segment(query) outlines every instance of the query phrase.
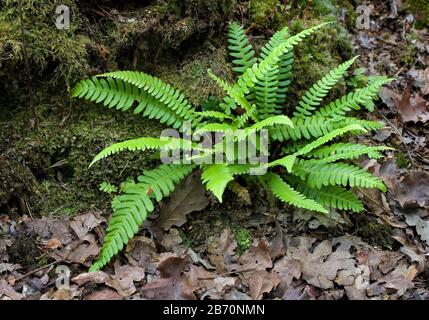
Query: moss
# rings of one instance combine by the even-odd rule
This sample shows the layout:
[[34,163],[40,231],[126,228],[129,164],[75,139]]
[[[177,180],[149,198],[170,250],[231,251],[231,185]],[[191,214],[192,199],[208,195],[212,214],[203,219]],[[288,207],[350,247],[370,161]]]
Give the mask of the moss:
[[[28,0],[23,2],[23,13],[26,45],[32,70],[38,78],[43,78],[49,85],[64,84],[68,87],[77,79],[87,74],[90,67],[88,61],[87,46],[92,42],[89,38],[79,32],[84,22],[84,18],[78,12],[78,7],[74,0]],[[0,72],[0,76],[7,76],[10,71],[17,71],[13,76],[22,75],[20,71],[24,64],[24,57],[17,0],[5,0],[1,6],[0,15],[0,57],[7,57],[7,67]],[[57,29],[55,23],[55,8],[60,5],[65,5],[69,7],[72,18],[69,29]]]
[[235,227],[233,231],[235,239],[237,243],[237,247],[236,252],[240,255],[246,251],[250,246],[252,242],[252,237],[250,232],[246,229],[242,227]]
[[396,164],[401,168],[407,168],[409,164],[407,157],[404,153],[399,151],[396,155]]
[[391,235],[393,229],[389,225],[381,224],[374,222],[370,222],[359,229],[358,235],[362,237],[369,240],[371,243],[380,245],[388,248],[392,247],[394,240]]
[[416,15],[416,27],[419,28],[429,27],[429,5],[427,0],[407,0],[406,3],[414,14]]
[[[92,206],[103,208],[109,205],[109,196],[98,190],[98,185],[105,180],[118,184],[128,176],[135,177],[142,173],[143,169],[154,166],[157,158],[153,154],[125,153],[105,160],[88,170],[88,166],[94,156],[106,146],[122,140],[144,136],[159,136],[161,129],[157,122],[134,116],[130,113],[108,111],[104,107],[74,103],[67,108],[46,102],[38,106],[39,114],[39,130],[32,130],[28,128],[26,120],[30,111],[24,108],[20,108],[0,118],[0,125],[4,128],[5,135],[0,138],[4,154],[20,163],[26,163],[32,178],[25,181],[36,181],[39,197],[37,212],[44,214],[62,214],[85,210]],[[26,138],[22,139],[13,137],[18,133]]]
[[198,106],[210,96],[221,98],[224,96],[224,92],[219,87],[207,74],[207,70],[210,69],[217,75],[225,79],[232,80],[233,76],[227,62],[227,52],[223,47],[219,48],[215,48],[208,44],[198,52],[188,57],[184,60],[179,68],[173,64],[166,64],[159,66],[154,66],[153,70],[160,78],[178,88],[184,92],[191,102]]

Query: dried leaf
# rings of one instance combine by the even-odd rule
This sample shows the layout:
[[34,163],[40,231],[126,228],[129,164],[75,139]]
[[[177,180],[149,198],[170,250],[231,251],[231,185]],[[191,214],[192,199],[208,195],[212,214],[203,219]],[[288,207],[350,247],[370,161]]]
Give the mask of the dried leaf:
[[402,207],[406,208],[415,207],[419,206],[423,208],[425,207],[429,207],[429,173],[424,171],[416,171],[418,172],[413,172],[406,175],[403,180],[396,184],[394,188],[395,197],[398,201]]
[[157,268],[161,274],[161,278],[148,283],[142,288],[142,294],[148,299],[171,300],[181,300],[185,299],[190,300],[195,300],[196,298],[193,292],[197,289],[197,288],[191,279],[184,272],[186,266],[189,262],[189,258],[186,256],[182,257],[170,257],[159,263]]
[[117,293],[118,292],[109,288],[104,288],[104,289],[92,293],[88,295],[83,299],[86,300],[120,300],[125,299],[121,295]]
[[83,273],[71,279],[71,280],[79,286],[86,285],[84,284],[91,283],[95,283],[100,284],[104,283],[109,280],[109,275],[102,271],[99,271],[95,272]]
[[240,256],[239,261],[241,265],[240,270],[247,271],[262,271],[268,268],[272,268],[272,262],[270,253],[270,249],[267,241],[264,239],[259,241],[257,245],[253,245],[244,253]]
[[121,267],[117,261],[114,266],[115,268],[115,275],[110,277],[109,281],[106,281],[106,285],[113,288],[117,290],[120,295],[124,297],[127,297],[131,295],[136,292],[136,288],[133,282],[138,282],[142,280],[145,276],[145,270],[141,267],[125,265]]
[[419,122],[426,123],[429,119],[429,111],[427,107],[427,103],[418,93],[415,97],[411,98],[411,94],[410,91],[405,91],[401,97],[396,98],[396,106],[403,122],[405,123],[409,122],[413,122],[415,123]]
[[209,254],[209,258],[210,262],[214,265],[219,273],[223,273],[229,269],[234,260],[235,250],[237,248],[237,244],[234,238],[232,231],[228,228],[225,228],[219,238],[214,241],[210,243],[207,250]]
[[82,240],[87,234],[90,231],[102,223],[107,221],[103,218],[99,217],[99,215],[92,212],[89,212],[75,217],[70,223],[70,226],[74,231],[78,237],[78,239]]
[[269,273],[265,270],[262,270],[254,272],[249,272],[244,274],[245,281],[249,288],[250,294],[253,299],[258,300],[262,299],[265,293],[270,293],[281,281],[279,276],[275,273]]
[[162,229],[167,230],[174,226],[182,226],[187,220],[186,215],[194,211],[198,211],[204,209],[209,203],[207,196],[205,194],[205,189],[201,182],[201,173],[197,171],[189,175],[174,191],[167,202],[163,202],[160,207],[160,216],[157,223]]

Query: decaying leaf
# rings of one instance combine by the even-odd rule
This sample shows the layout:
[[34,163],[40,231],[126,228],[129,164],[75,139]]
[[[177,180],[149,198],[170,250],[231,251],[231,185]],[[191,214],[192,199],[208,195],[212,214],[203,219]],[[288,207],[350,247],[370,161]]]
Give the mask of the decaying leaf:
[[281,279],[277,273],[269,273],[265,270],[260,270],[260,271],[245,273],[244,276],[245,281],[249,288],[250,294],[253,299],[258,300],[262,299],[262,298],[265,293],[269,293],[280,283]]
[[99,291],[96,291],[86,296],[84,300],[121,300],[125,298],[119,294],[118,293],[118,292],[109,288],[105,288]]
[[272,268],[272,261],[270,253],[270,248],[267,241],[264,239],[258,241],[257,245],[253,245],[244,253],[240,256],[239,261],[240,265],[240,270],[245,271],[264,271],[268,268]]
[[136,292],[136,288],[133,282],[138,282],[142,280],[145,276],[145,272],[143,268],[136,266],[132,266],[126,265],[120,266],[119,262],[115,262],[115,275],[110,276],[110,280],[106,281],[106,285],[113,288],[117,290],[117,291],[121,296],[126,297],[131,295]]
[[418,172],[413,172],[406,175],[403,180],[396,184],[394,190],[396,198],[402,207],[406,207],[406,208],[419,206],[423,208],[425,207],[429,207],[429,173],[424,171],[416,171]]
[[93,212],[88,212],[77,216],[70,222],[70,226],[74,231],[80,240],[84,238],[87,234],[90,231],[99,225],[107,220],[101,217],[97,214]]
[[175,190],[171,195],[167,202],[163,202],[160,207],[160,216],[157,223],[162,229],[167,230],[173,226],[177,226],[179,227],[186,223],[186,215],[194,211],[198,211],[204,209],[209,203],[207,196],[205,194],[205,189],[201,182],[200,173],[199,171],[195,171],[186,178]]
[[234,259],[235,251],[236,247],[237,249],[237,245],[232,232],[229,228],[225,228],[219,238],[215,239],[212,243],[210,243],[207,250],[209,254],[209,258],[210,262],[214,265],[219,273],[222,273],[230,269],[232,262],[236,260]]
[[173,247],[174,246],[179,244],[182,243],[182,239],[179,234],[179,231],[176,229],[170,229],[168,233],[164,233],[161,243],[163,247],[167,250],[171,250]]
[[411,97],[410,91],[405,91],[402,95],[397,97],[395,101],[396,108],[401,116],[401,118],[404,123],[411,122],[415,123],[419,122],[426,123],[429,119],[429,111],[427,106],[427,102],[418,94],[415,95],[415,97]]
[[186,265],[189,263],[189,258],[185,256],[183,257],[170,257],[160,262],[157,268],[161,274],[160,278],[146,284],[142,289],[142,294],[148,299],[153,299],[166,300],[170,299],[175,300],[195,300],[196,298],[194,292],[197,288],[188,275],[184,273]]

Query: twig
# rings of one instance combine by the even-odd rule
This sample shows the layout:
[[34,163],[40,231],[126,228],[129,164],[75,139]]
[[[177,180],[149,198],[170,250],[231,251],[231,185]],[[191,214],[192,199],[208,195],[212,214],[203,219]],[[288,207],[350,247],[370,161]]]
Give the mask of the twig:
[[412,165],[414,166],[415,164],[414,160],[409,149],[407,145],[404,141],[401,133],[397,127],[384,115],[377,109],[377,112],[389,123],[391,127],[395,130],[399,137],[401,142],[404,146],[406,150],[408,156]]
[[38,130],[38,123],[37,112],[34,97],[34,93],[33,86],[32,77],[27,48],[25,33],[23,13],[22,4],[22,0],[18,0],[18,7],[20,19],[20,25],[21,37],[23,53],[24,60],[27,76],[27,84],[29,97],[29,101],[31,106],[34,122],[34,127]]
[[29,272],[20,277],[15,280],[18,281],[19,281],[32,275],[49,267],[58,263],[63,262],[63,260],[57,260],[59,261],[55,261],[44,266]]

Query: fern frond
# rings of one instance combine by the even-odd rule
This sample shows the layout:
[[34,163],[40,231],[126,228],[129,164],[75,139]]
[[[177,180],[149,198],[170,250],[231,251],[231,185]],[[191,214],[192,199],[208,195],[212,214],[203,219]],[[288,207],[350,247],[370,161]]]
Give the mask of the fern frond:
[[153,149],[160,149],[165,147],[170,144],[171,148],[179,147],[177,143],[171,139],[164,139],[148,137],[143,137],[141,138],[133,139],[114,144],[104,149],[98,154],[94,158],[89,166],[90,167],[94,165],[97,162],[111,155],[121,152],[125,150],[132,151],[143,151]]
[[143,112],[143,116],[147,117],[150,119],[156,119],[176,129],[181,128],[185,121],[192,121],[193,124],[197,123],[191,109],[187,111],[181,107],[174,110],[167,104],[152,96],[146,91],[141,89],[137,86],[121,79],[115,79],[111,77],[101,78],[93,77],[93,78],[80,81],[72,90],[72,96],[85,99],[97,103],[101,103],[105,106],[111,108],[116,108],[116,110],[127,111],[134,105],[134,101],[139,103],[134,109],[134,114],[138,114]]
[[[276,105],[274,109],[274,113],[280,112],[286,101],[286,93],[291,82],[292,71],[294,59],[294,55],[292,50],[291,50],[281,56],[278,65],[277,79],[276,98]],[[261,59],[265,59],[272,51],[286,39],[290,36],[288,28],[284,26],[284,28],[277,32],[272,36],[270,40],[261,50],[260,55]],[[269,115],[263,115],[263,117],[267,117]]]
[[320,80],[314,84],[311,88],[306,91],[300,100],[293,115],[296,117],[306,117],[311,116],[316,107],[319,106],[324,97],[328,94],[329,90],[341,79],[346,72],[349,67],[353,64],[357,57],[354,57],[332,70],[325,76]]
[[233,119],[235,118],[230,115],[217,111],[204,111],[200,112],[196,112],[193,114],[201,116],[204,118],[213,118],[221,120],[228,119],[234,120]]
[[284,141],[290,140],[297,141],[301,139],[307,139],[318,138],[336,129],[352,124],[357,124],[368,130],[379,130],[385,123],[365,120],[349,117],[328,118],[317,116],[310,116],[312,117],[300,118],[292,118],[293,128],[286,126],[275,126],[270,129],[270,136],[273,140]]
[[343,116],[348,112],[352,110],[360,110],[361,105],[366,107],[370,111],[374,111],[374,104],[373,99],[377,97],[380,89],[383,85],[390,83],[394,79],[383,77],[376,77],[376,79],[373,79],[369,85],[365,88],[357,89],[323,107],[315,112],[315,116],[332,117],[339,117]]
[[140,226],[146,219],[149,213],[154,210],[154,206],[150,198],[155,197],[158,202],[163,198],[168,196],[174,189],[175,185],[178,183],[195,168],[191,165],[162,165],[156,169],[146,172],[138,178],[139,182],[127,184],[124,188],[123,194],[116,196],[112,202],[113,214],[109,224],[102,248],[99,257],[95,263],[91,266],[90,271],[96,271],[100,269],[110,261],[112,257],[118,253],[138,231]]
[[106,193],[110,194],[112,193],[116,193],[118,190],[119,189],[115,186],[105,181],[99,185],[99,190]]
[[229,166],[225,164],[214,164],[208,165],[203,167],[202,175],[201,176],[202,180],[206,185],[206,189],[212,192],[218,200],[222,203],[222,197],[225,189],[228,183],[234,179],[233,175],[230,170]]
[[307,154],[307,157],[312,158],[316,158],[323,162],[334,162],[340,160],[351,160],[356,159],[363,155],[368,155],[368,157],[374,159],[378,159],[383,156],[379,153],[382,151],[393,150],[395,149],[385,146],[368,146],[359,144],[345,143],[338,143],[328,146],[324,146]]
[[282,125],[289,126],[293,129],[293,123],[290,118],[284,115],[279,115],[277,116],[273,116],[260,121],[251,126],[250,129],[252,129],[258,131],[264,129],[262,128],[270,127],[274,125]]
[[311,199],[306,198],[303,194],[297,191],[284,181],[278,175],[271,173],[265,174],[266,181],[272,193],[278,198],[282,201],[290,204],[297,207],[301,208],[320,212],[324,213],[328,213],[327,209],[315,201]]
[[309,160],[302,160],[294,164],[293,173],[302,179],[307,181],[308,185],[315,188],[320,189],[324,186],[334,185],[338,185],[354,187],[373,188],[377,188],[382,191],[386,191],[386,187],[380,178],[374,176],[370,173],[356,166],[344,163],[320,163],[319,161]]
[[232,22],[229,28],[228,37],[229,35],[228,41],[230,44],[228,47],[229,51],[229,55],[234,58],[232,62],[234,66],[232,70],[240,74],[250,67],[256,62],[255,53],[251,44],[250,44],[242,26],[241,26],[236,22]]
[[351,210],[355,212],[360,212],[364,210],[364,206],[358,197],[351,191],[339,186],[329,186],[318,189],[310,187],[306,182],[300,181],[296,188],[297,191],[302,193],[309,198],[314,200],[324,206],[338,209],[343,210]]
[[264,75],[275,66],[279,63],[281,57],[285,54],[293,49],[293,46],[302,41],[303,39],[324,26],[333,22],[325,22],[327,23],[322,23],[311,28],[304,30],[297,34],[288,38],[283,42],[271,51],[269,55],[261,61],[254,64],[249,68],[238,78],[236,84],[233,86],[236,88],[240,88],[243,93],[248,94],[250,89],[254,87],[259,79],[262,79]]
[[108,77],[121,80],[139,88],[146,92],[151,96],[174,112],[179,116],[185,118],[183,119],[191,121],[195,118],[194,111],[195,113],[195,108],[178,89],[173,88],[171,85],[164,82],[160,79],[142,72],[132,71],[117,71],[96,76],[99,77]]

